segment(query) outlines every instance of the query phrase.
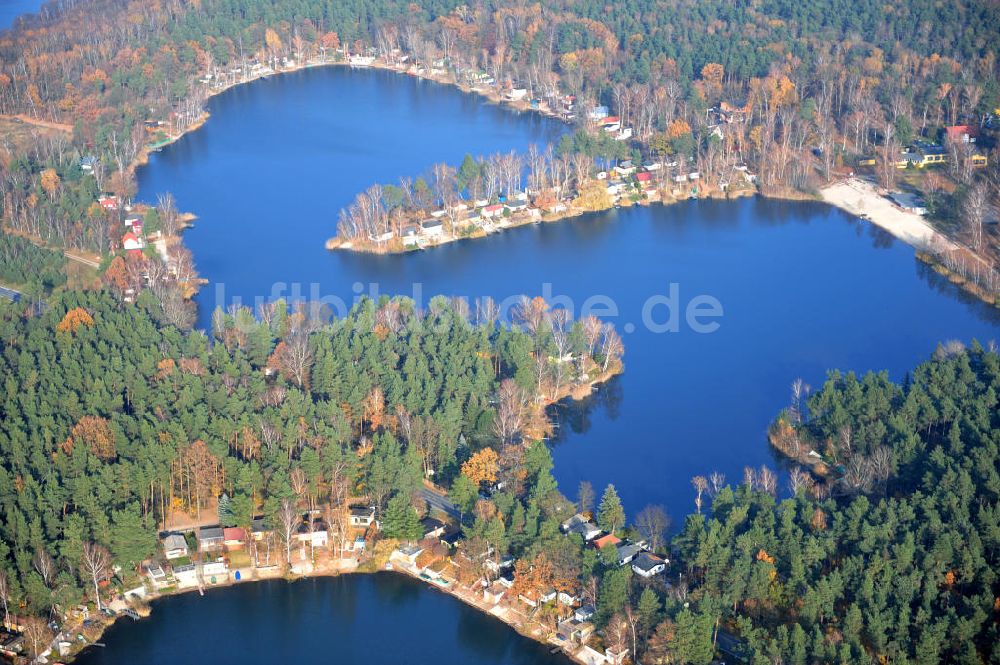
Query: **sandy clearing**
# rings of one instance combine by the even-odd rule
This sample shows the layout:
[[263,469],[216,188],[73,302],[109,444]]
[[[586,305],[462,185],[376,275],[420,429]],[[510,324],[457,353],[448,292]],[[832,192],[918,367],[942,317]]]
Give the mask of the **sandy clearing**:
[[902,210],[875,189],[871,183],[855,178],[827,186],[820,191],[823,200],[852,214],[866,217],[874,224],[884,229],[895,237],[920,250],[929,249],[933,243],[935,248],[958,249],[957,245],[942,234],[934,229],[918,214]]

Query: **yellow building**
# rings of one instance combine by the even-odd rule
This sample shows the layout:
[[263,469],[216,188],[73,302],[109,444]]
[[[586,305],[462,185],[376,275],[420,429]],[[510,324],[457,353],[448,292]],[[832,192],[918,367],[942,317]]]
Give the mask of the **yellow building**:
[[941,146],[933,144],[918,144],[914,147],[914,151],[907,151],[902,154],[900,160],[896,162],[897,168],[902,169],[912,165],[917,168],[922,168],[933,165],[939,165],[947,163],[947,151]]

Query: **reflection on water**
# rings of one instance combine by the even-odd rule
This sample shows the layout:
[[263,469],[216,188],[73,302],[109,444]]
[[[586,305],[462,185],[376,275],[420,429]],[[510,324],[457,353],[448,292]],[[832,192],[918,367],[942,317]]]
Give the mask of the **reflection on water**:
[[[548,414],[553,426],[553,433],[550,439],[550,444],[557,445],[568,440],[570,433],[578,435],[587,433],[591,425],[591,417],[596,414],[611,421],[617,420],[620,414],[620,409],[624,396],[624,387],[621,376],[616,376],[609,381],[596,387],[590,395],[580,400],[566,399],[548,407]],[[568,492],[573,488],[563,488]]]

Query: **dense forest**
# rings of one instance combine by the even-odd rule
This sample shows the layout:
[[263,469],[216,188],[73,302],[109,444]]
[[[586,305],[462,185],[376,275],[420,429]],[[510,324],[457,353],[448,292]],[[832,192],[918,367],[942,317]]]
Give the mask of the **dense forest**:
[[[738,487],[715,474],[693,480],[697,508],[671,542],[664,539],[670,519],[655,505],[628,517],[611,485],[598,500],[585,482],[574,505],[609,533],[644,541],[673,560],[670,576],[644,581],[617,564],[614,547],[597,550],[559,529],[573,507],[554,483],[541,404],[621,361],[617,335],[597,321],[570,322],[537,300],[522,303],[515,328],[498,322],[488,302],[473,308],[440,298],[420,313],[405,299],[362,300],[345,319],[319,325],[279,305],[256,318],[247,310],[217,315],[212,336],[173,328],[151,291],[123,305],[108,293],[62,294],[39,316],[26,316],[20,305],[3,305],[0,502],[3,564],[0,592],[6,611],[57,615],[94,592],[87,557],[99,547],[128,575],[156,549],[156,530],[166,510],[201,511],[224,493],[233,524],[248,524],[258,514],[276,522],[283,505],[324,506],[331,524],[350,496],[367,495],[384,515],[384,537],[415,538],[421,479],[433,475],[465,513],[463,551],[514,555],[516,591],[529,595],[551,586],[594,602],[605,645],[633,649],[641,663],[709,663],[722,635],[739,634],[742,654],[754,662],[995,662],[996,626],[1000,420],[1000,359],[995,350],[947,345],[897,385],[880,373],[861,378],[832,372],[825,387],[780,415],[774,426],[791,429],[801,446],[820,450],[841,468],[823,480],[794,465],[786,485],[769,468],[749,469]],[[486,573],[479,556],[460,557],[459,579],[472,586]],[[559,621],[558,610],[537,617]]]
[[82,562],[88,547],[104,547],[130,578],[141,562],[155,553],[157,527],[168,509],[198,513],[224,492],[240,526],[260,514],[273,518],[283,498],[325,500],[342,511],[349,496],[366,495],[381,512],[399,496],[407,505],[425,476],[457,489],[463,505],[477,498],[462,465],[485,449],[504,453],[496,474],[508,480],[510,507],[524,500],[520,514],[537,521],[540,508],[524,491],[525,482],[552,468],[545,445],[536,442],[546,430],[544,404],[621,369],[622,343],[612,327],[591,318],[575,322],[537,299],[523,302],[516,327],[499,323],[492,303],[480,302],[473,313],[463,301],[433,300],[424,313],[404,299],[359,302],[347,318],[322,325],[278,303],[255,316],[246,310],[216,317],[214,344],[204,333],[179,331],[150,290],[125,305],[109,293],[65,293],[37,318],[15,303],[3,306],[0,343],[4,395],[0,411],[0,556],[0,594],[5,610],[61,615],[82,597],[88,579]]
[[810,397],[801,417],[792,409],[778,420],[792,423],[804,447],[820,450],[843,466],[835,481],[818,485],[798,468],[792,469],[789,499],[776,500],[773,482],[749,472],[742,486],[717,490],[709,515],[692,515],[673,543],[691,578],[691,595],[702,609],[718,612],[742,633],[760,662],[860,662],[965,663],[996,662],[1000,656],[997,624],[1000,469],[1000,356],[975,344],[967,351],[954,344],[940,348],[935,357],[916,368],[901,384],[893,384],[884,373],[857,376],[833,372],[822,389]]
[[7,234],[0,234],[0,280],[6,283],[24,287],[26,291],[37,295],[66,283],[66,276],[63,271],[66,261],[65,257],[60,252],[42,248],[23,238]]

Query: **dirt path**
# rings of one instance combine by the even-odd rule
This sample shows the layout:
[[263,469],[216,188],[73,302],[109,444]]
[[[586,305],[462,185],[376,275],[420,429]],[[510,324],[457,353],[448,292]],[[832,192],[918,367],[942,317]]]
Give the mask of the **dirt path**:
[[36,126],[68,133],[72,133],[74,127],[69,124],[35,118],[29,116],[25,114],[17,114],[13,115],[4,115],[0,117],[8,119],[18,120],[24,123]]
[[63,255],[68,259],[78,262],[93,268],[97,269],[101,266],[98,261],[93,259],[88,258],[80,254],[66,250]]

